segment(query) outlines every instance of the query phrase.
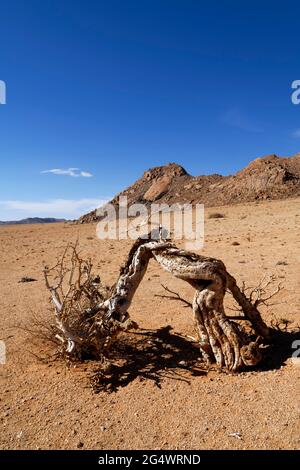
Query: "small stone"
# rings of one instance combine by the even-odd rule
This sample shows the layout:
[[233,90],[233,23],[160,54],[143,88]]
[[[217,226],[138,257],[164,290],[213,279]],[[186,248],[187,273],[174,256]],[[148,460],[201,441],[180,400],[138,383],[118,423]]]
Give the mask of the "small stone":
[[241,433],[239,432],[232,432],[234,433],[229,433],[228,436],[237,438],[238,439],[242,439]]
[[187,361],[185,361],[183,360],[179,362],[179,365],[186,367],[188,365]]

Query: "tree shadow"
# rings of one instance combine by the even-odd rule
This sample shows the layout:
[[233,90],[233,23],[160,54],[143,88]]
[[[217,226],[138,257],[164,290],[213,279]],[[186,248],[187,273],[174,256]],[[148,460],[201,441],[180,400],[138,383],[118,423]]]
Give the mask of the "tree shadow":
[[199,348],[197,344],[175,333],[171,333],[172,328],[167,326],[156,330],[146,330],[140,329],[138,332],[122,335],[115,344],[112,352],[109,358],[110,362],[108,370],[104,371],[102,366],[91,376],[91,384],[93,389],[96,393],[102,390],[109,392],[115,392],[120,388],[126,386],[138,378],[141,382],[145,380],[152,380],[157,387],[161,388],[162,381],[166,378],[182,381],[189,383],[191,378],[197,376],[206,375],[207,371],[201,361]]
[[[295,341],[300,341],[300,330],[298,329],[292,331],[272,329],[271,332],[271,343],[267,347],[263,354],[263,360],[258,365],[256,369],[262,371],[272,370],[276,369],[280,369],[292,356],[300,346],[295,344]],[[300,358],[300,351],[299,356]]]
[[[141,382],[151,379],[157,387],[161,388],[163,380],[167,378],[189,383],[194,376],[204,376],[215,367],[209,368],[201,361],[201,355],[198,344],[172,331],[171,325],[154,330],[145,330],[140,328],[138,332],[122,334],[115,343],[109,357],[109,367],[105,368],[102,364],[90,377],[92,389],[96,394],[101,391],[114,392],[137,379]],[[266,346],[263,355],[263,360],[256,366],[248,370],[264,371],[278,369],[290,358],[295,350],[292,345],[296,340],[300,340],[300,331],[291,332],[278,330],[272,330],[272,342]]]

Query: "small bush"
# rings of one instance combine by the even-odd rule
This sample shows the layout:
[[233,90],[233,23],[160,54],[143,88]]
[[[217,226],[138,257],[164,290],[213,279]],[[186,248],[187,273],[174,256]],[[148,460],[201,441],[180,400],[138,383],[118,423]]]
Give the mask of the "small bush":
[[33,278],[26,276],[23,277],[17,282],[21,283],[36,282],[37,280]]
[[211,219],[216,219],[225,218],[225,215],[221,213],[216,212],[214,213],[209,214],[208,218]]

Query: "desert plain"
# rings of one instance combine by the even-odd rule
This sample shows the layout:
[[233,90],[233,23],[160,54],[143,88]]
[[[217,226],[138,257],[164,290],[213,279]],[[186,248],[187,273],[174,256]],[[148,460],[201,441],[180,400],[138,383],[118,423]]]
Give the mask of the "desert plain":
[[[205,209],[205,244],[200,253],[222,259],[230,273],[237,278],[239,285],[255,286],[265,276],[274,276],[273,289],[280,283],[283,287],[270,306],[262,306],[261,313],[268,324],[283,320],[287,328],[285,344],[274,345],[266,353],[263,362],[255,368],[238,373],[189,367],[189,358],[200,356],[194,338],[192,311],[181,303],[159,296],[166,294],[161,283],[191,301],[193,289],[182,281],[173,278],[152,261],[130,307],[130,314],[141,329],[122,336],[119,354],[130,344],[130,361],[122,366],[113,386],[94,391],[91,387],[91,378],[97,369],[97,361],[69,364],[51,358],[51,345],[28,333],[33,315],[48,323],[52,313],[49,309],[49,294],[44,284],[43,265],[52,265],[68,243],[78,239],[82,256],[91,258],[95,271],[108,286],[116,281],[120,267],[128,253],[132,240],[99,240],[96,236],[96,223],[78,225],[67,223],[40,225],[0,226],[0,283],[1,321],[0,338],[6,344],[6,364],[0,365],[0,448],[6,449],[300,449],[300,399],[299,392],[300,364],[291,357],[296,350],[294,343],[300,336],[292,333],[300,324],[300,198],[256,202]],[[235,315],[233,299],[227,294],[226,307],[230,315]],[[35,282],[18,282],[25,276],[35,279]],[[215,212],[222,213],[223,218],[209,218]]]

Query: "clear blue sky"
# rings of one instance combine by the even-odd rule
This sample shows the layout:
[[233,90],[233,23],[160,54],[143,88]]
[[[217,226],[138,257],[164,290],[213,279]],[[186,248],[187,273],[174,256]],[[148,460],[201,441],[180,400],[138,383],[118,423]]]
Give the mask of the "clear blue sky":
[[[116,193],[139,177],[146,168],[174,161],[180,163],[192,174],[233,173],[254,158],[269,153],[292,155],[300,150],[300,107],[291,103],[291,82],[300,78],[300,5],[298,1],[263,1],[129,0],[43,0],[11,1],[1,2],[0,55],[0,79],[7,83],[7,105],[0,105],[0,221],[34,215],[73,217]],[[41,173],[53,169],[64,171]]]

